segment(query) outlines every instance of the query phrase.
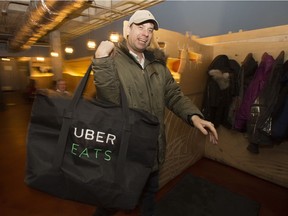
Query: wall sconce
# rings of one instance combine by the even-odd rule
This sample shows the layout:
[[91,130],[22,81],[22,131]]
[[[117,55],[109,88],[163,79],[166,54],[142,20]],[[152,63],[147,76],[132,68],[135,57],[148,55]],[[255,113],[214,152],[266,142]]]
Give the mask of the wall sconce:
[[72,54],[74,51],[75,50],[71,47],[67,46],[66,48],[65,46],[65,53],[70,54]]
[[91,40],[88,40],[87,45],[88,49],[95,49],[96,47],[96,42]]
[[113,32],[111,33],[109,38],[111,42],[118,42],[119,40],[119,36],[120,38],[119,33],[115,32]]
[[8,58],[1,58],[2,61],[10,61],[10,59]]
[[54,51],[51,51],[50,54],[52,57],[58,57],[59,55],[59,53]]
[[45,58],[43,57],[36,57],[36,61],[44,62],[45,60]]

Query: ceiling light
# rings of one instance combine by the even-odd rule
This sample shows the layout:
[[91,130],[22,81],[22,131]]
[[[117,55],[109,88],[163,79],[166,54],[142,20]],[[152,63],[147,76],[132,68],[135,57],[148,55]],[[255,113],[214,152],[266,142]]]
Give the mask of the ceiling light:
[[8,58],[1,58],[2,61],[10,61],[10,59]]
[[119,33],[115,32],[112,32],[110,35],[110,41],[113,42],[118,42],[119,40]]
[[51,51],[50,55],[53,57],[58,57],[59,56],[58,52],[52,51]]
[[65,53],[70,54],[72,54],[74,51],[75,50],[71,47],[67,46],[65,49]]
[[96,44],[95,41],[89,40],[87,43],[87,47],[90,49],[95,49],[96,48]]
[[45,58],[43,57],[36,57],[36,60],[39,61],[44,62],[45,60]]

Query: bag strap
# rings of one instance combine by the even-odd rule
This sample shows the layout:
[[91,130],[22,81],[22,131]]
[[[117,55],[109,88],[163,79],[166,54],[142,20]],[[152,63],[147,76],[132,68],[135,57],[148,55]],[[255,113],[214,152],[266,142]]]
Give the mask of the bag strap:
[[[57,149],[56,154],[54,158],[52,166],[57,169],[61,166],[65,152],[67,140],[68,135],[72,120],[73,114],[77,107],[77,105],[80,100],[82,96],[88,81],[90,74],[92,70],[92,62],[86,72],[84,76],[78,86],[73,96],[72,100],[68,106],[66,110],[64,110],[63,119],[62,125],[57,145]],[[129,111],[127,98],[125,94],[123,86],[120,84],[121,105],[123,117],[124,122],[123,120],[122,136],[116,170],[115,176],[115,180],[119,182],[122,178],[123,173],[124,175],[123,169],[125,165],[130,135],[131,135],[131,128],[129,122]]]
[[127,154],[130,136],[132,132],[131,130],[131,126],[129,123],[129,112],[127,98],[125,94],[123,86],[122,86],[120,82],[120,93],[121,97],[122,113],[124,122],[123,123],[122,133],[122,137],[120,145],[117,163],[116,168],[115,178],[115,182],[121,182],[124,178],[124,170]]
[[73,112],[77,105],[84,91],[85,87],[87,84],[90,73],[92,69],[92,64],[90,64],[84,76],[76,89],[76,90],[72,98],[72,100],[68,106],[67,109],[64,110],[63,117],[62,125],[58,140],[56,154],[53,161],[52,166],[57,169],[61,166],[63,159],[68,135],[71,122],[73,116]]

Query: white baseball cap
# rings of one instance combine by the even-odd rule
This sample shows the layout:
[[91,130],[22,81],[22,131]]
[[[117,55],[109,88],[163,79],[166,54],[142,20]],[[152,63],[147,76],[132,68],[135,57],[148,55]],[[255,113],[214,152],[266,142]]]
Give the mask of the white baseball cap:
[[154,25],[154,29],[157,30],[159,29],[159,25],[157,21],[150,11],[146,10],[137,10],[130,18],[128,24],[130,27],[133,23],[138,24],[142,23],[146,21],[150,21],[153,22]]

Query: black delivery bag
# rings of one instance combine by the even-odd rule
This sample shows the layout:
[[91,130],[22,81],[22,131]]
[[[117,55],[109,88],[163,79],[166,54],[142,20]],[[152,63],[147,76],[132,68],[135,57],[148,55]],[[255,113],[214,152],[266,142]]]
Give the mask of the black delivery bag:
[[107,208],[134,209],[155,161],[159,128],[159,123],[156,117],[142,110],[128,108],[127,101],[123,88],[121,86],[121,106],[101,101],[84,99],[83,93],[91,71],[91,64],[72,97],[61,97],[43,90],[38,90],[32,109],[27,138],[27,164],[25,180],[28,186],[59,197],[93,205],[100,205]]

